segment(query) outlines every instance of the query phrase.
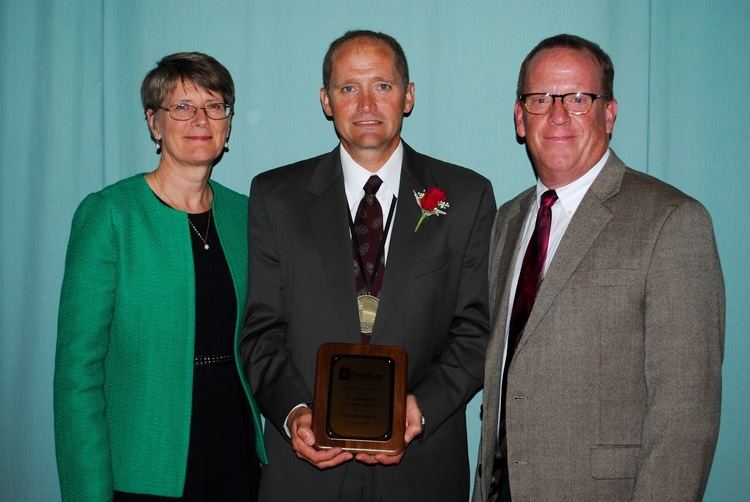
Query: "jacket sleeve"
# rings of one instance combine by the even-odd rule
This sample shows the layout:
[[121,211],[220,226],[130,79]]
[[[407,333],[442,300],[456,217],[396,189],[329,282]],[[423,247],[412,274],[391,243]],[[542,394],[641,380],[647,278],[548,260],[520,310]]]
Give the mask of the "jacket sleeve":
[[440,355],[427,369],[412,390],[420,405],[425,419],[423,436],[425,440],[447,419],[464,405],[481,387],[483,380],[484,357],[489,335],[487,270],[488,266],[489,242],[496,207],[493,191],[490,182],[486,181],[477,195],[479,200],[471,225],[470,233],[462,256],[460,277],[446,344]]
[[101,195],[92,193],[81,203],[73,219],[66,258],[59,312],[54,381],[54,419],[57,463],[63,501],[111,501],[113,486],[108,431],[105,418],[104,377],[104,358],[108,348],[109,326],[112,318],[115,292],[116,247],[110,213]]
[[701,500],[710,469],[719,429],[725,307],[724,285],[710,218],[704,208],[690,199],[676,208],[664,223],[656,242],[646,280],[644,370],[647,392],[647,406],[643,426],[641,451],[632,500],[636,501],[669,500]]
[[284,229],[271,228],[264,194],[256,178],[252,184],[249,205],[248,228],[249,250],[249,264],[248,295],[245,313],[245,323],[241,333],[240,346],[245,374],[263,414],[285,438],[284,423],[287,415],[295,405],[312,401],[312,394],[305,384],[286,342],[288,314],[284,291],[284,280],[276,233]]

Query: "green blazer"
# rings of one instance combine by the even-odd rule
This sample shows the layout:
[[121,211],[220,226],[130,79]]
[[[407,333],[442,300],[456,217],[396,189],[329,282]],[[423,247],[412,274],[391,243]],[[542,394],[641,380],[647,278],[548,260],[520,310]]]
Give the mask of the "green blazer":
[[[195,279],[190,235],[185,214],[159,203],[140,173],[87,196],[74,214],[60,302],[54,384],[54,412],[57,462],[63,501],[110,501],[114,490],[166,496],[181,496],[184,484],[189,443],[192,399],[195,319]],[[214,219],[235,287],[237,306],[237,330],[241,326],[242,310],[246,298],[247,278],[247,198],[212,181]],[[240,373],[253,416],[257,456],[263,463],[267,462],[260,415],[242,371]]]

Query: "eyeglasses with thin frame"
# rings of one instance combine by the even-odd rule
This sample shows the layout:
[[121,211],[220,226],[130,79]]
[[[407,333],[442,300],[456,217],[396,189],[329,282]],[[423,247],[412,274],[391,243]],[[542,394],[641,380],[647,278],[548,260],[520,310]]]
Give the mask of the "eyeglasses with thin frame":
[[222,120],[227,118],[232,115],[233,111],[230,105],[223,103],[213,103],[209,104],[204,107],[198,107],[185,103],[178,103],[165,107],[159,106],[159,108],[168,112],[171,118],[178,121],[185,121],[190,120],[195,117],[199,109],[203,109],[208,118],[214,120]]
[[612,99],[611,95],[582,92],[574,92],[562,94],[540,93],[529,93],[518,96],[518,100],[521,102],[528,113],[538,115],[543,115],[548,113],[551,109],[554,103],[555,98],[560,98],[563,106],[567,113],[574,115],[582,115],[588,113],[591,109],[596,99]]

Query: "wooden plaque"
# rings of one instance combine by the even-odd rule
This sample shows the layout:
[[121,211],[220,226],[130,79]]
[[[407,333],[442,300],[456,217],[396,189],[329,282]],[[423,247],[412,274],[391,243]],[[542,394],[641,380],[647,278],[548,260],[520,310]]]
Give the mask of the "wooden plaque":
[[336,447],[355,452],[398,454],[404,449],[407,355],[403,348],[393,346],[334,343],[328,343],[321,346],[318,352],[313,407],[313,428],[317,447],[324,449]]

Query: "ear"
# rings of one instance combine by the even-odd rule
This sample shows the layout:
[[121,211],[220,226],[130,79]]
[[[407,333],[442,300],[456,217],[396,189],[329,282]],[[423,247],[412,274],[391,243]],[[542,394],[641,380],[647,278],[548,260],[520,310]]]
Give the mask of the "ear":
[[145,113],[147,122],[152,136],[155,141],[161,139],[161,135],[158,129],[158,126],[155,117],[155,111],[151,109],[147,109]]
[[405,99],[403,113],[408,115],[412,110],[414,106],[415,102],[415,85],[412,81],[406,86]]
[[320,90],[320,97],[321,105],[326,116],[330,119],[332,119],[332,109],[330,104],[330,100],[327,89],[323,86]]
[[614,99],[609,100],[605,106],[606,130],[607,134],[611,135],[613,131],[617,113],[618,109],[618,102]]
[[517,136],[521,138],[525,138],[525,127],[523,121],[523,108],[520,102],[516,100],[514,108],[514,118]]

